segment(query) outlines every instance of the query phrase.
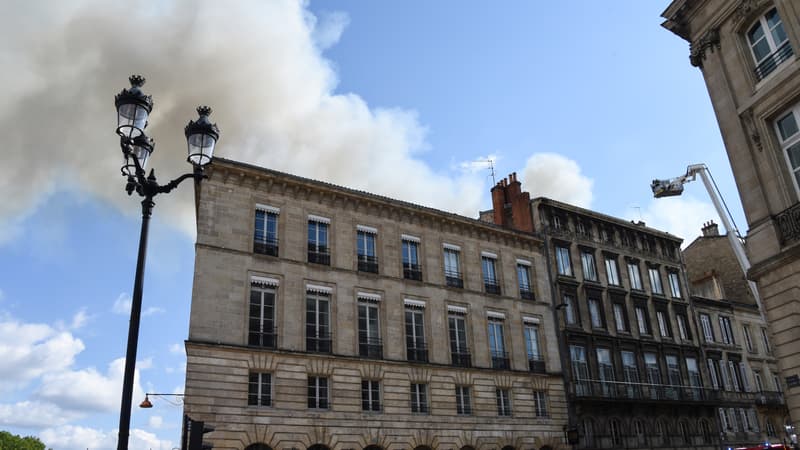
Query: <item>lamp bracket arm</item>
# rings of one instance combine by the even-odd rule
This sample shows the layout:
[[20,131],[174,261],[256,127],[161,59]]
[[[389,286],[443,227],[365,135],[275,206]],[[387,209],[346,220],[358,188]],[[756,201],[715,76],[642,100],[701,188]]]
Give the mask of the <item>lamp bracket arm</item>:
[[203,179],[209,178],[203,173],[202,168],[197,168],[191,173],[186,173],[164,185],[158,187],[158,193],[168,193],[177,187],[179,184],[188,179],[193,179],[197,184]]

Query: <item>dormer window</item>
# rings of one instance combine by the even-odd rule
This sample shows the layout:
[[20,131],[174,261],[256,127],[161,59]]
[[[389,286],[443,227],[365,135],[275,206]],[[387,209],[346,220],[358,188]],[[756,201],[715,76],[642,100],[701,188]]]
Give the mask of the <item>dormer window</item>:
[[773,71],[783,62],[793,55],[793,51],[776,8],[773,8],[757,20],[747,32],[747,40],[756,65],[755,72],[756,77],[761,80]]

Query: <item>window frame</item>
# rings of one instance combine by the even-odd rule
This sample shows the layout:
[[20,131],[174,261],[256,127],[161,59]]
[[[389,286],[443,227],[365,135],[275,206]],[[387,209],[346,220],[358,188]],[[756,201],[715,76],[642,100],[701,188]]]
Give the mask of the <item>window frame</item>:
[[705,342],[710,343],[715,343],[715,338],[713,330],[713,326],[711,320],[711,316],[706,313],[700,313],[699,316]]
[[510,399],[510,389],[497,387],[496,390],[496,399],[497,411],[498,417],[512,417],[512,407]]
[[637,328],[640,335],[651,336],[653,335],[652,331],[652,327],[649,318],[649,310],[644,304],[638,304],[634,306],[635,313],[637,320]]
[[574,273],[571,262],[570,248],[567,246],[556,244],[555,246],[557,273],[560,276],[574,277]]
[[362,379],[361,386],[362,411],[367,412],[382,412],[380,381],[372,379]]
[[330,265],[331,248],[330,245],[330,219],[313,216],[309,216],[307,225],[308,229],[307,237],[308,255],[308,262],[325,265]]
[[411,408],[411,412],[415,414],[430,414],[427,389],[427,384],[421,383],[410,383]]
[[357,320],[359,352],[359,356],[364,357],[382,359],[381,318],[380,305],[378,301],[370,301],[362,299],[358,299],[357,304]]
[[[250,372],[248,378],[248,406],[253,407],[273,407],[273,391],[272,374],[269,372]],[[263,393],[265,383],[267,392]],[[264,380],[265,375],[269,379]],[[266,396],[266,402],[262,401]],[[255,404],[251,401],[255,398]],[[253,379],[254,375],[256,378],[255,382]],[[253,390],[255,384],[255,392]]]
[[604,264],[606,269],[606,273],[607,281],[608,285],[620,287],[622,286],[621,279],[619,273],[619,269],[617,261],[615,257],[605,256],[604,259]]
[[447,317],[448,319],[448,335],[450,343],[451,364],[462,367],[471,367],[471,355],[469,349],[467,326],[467,320],[465,314],[452,312],[449,312]]
[[422,268],[419,261],[420,243],[420,239],[410,236],[403,235],[405,236],[401,236],[401,262],[403,269],[403,278],[412,280],[422,281]]
[[582,248],[580,252],[581,256],[581,263],[583,274],[583,279],[586,281],[598,282],[599,280],[597,266],[594,251],[586,248]]
[[615,331],[623,333],[630,333],[630,326],[628,321],[626,308],[624,303],[617,301],[612,303],[612,309],[614,317],[615,327]]
[[379,267],[377,252],[377,230],[362,226],[357,226],[356,233],[356,251],[357,269],[359,272],[378,273]]
[[682,291],[680,285],[680,280],[679,273],[675,271],[671,270],[668,273],[668,280],[670,287],[670,293],[672,298],[682,298]]
[[534,416],[540,418],[544,418],[549,417],[547,403],[547,392],[540,390],[536,390],[532,392],[533,400]]
[[[428,354],[425,325],[425,312],[424,308],[409,307],[407,304],[404,309],[404,323],[407,354],[407,360],[411,361],[428,362]],[[413,347],[408,345],[413,343]],[[409,336],[409,330],[412,332]],[[408,320],[411,316],[411,321]]]
[[[800,160],[795,167],[789,154],[791,149],[798,153],[798,159],[800,159],[800,102],[792,106],[777,116],[773,123],[774,130],[783,155],[783,159],[790,174],[796,195],[800,196]],[[781,125],[782,121],[791,117],[795,126],[795,132],[788,136],[784,137]]]
[[330,409],[330,378],[315,375],[308,377],[308,382],[307,401],[309,409],[328,410]]
[[[248,336],[247,341],[248,345],[266,348],[277,348],[277,335],[275,325],[278,286],[263,286],[251,281],[250,292],[248,304]],[[257,316],[252,315],[254,306],[258,306],[258,312]],[[254,302],[254,294],[258,294],[258,303]],[[267,311],[271,312],[271,317],[267,317]],[[257,330],[252,330],[255,323],[257,326]],[[271,296],[268,303],[267,296]]]
[[626,264],[627,266],[630,285],[632,290],[640,291],[644,291],[644,286],[642,281],[640,268],[638,263],[633,261],[628,261]]
[[602,300],[598,297],[592,296],[588,296],[587,301],[590,318],[590,324],[593,329],[606,329],[605,311],[603,307]]
[[665,338],[672,338],[673,336],[668,310],[664,309],[657,309],[656,312],[657,321],[659,326],[660,337]]
[[[758,16],[744,32],[744,39],[749,51],[755,66],[754,72],[758,81],[763,80],[772,73],[792,56],[794,51],[782,19],[776,7],[774,6]],[[766,43],[768,52],[760,60],[756,54],[755,48],[762,40]],[[779,21],[774,27],[770,28],[768,16],[773,12]],[[776,42],[774,31],[780,27],[785,38],[780,42]],[[759,26],[762,36],[753,43],[751,34]],[[784,51],[786,55],[779,55],[780,51]],[[788,51],[784,50],[784,47],[788,47]],[[772,67],[768,68],[771,61]]]
[[483,283],[485,292],[491,294],[500,295],[501,291],[498,270],[497,257],[496,255],[492,256],[484,252],[481,255],[481,263]]
[[651,294],[656,295],[663,296],[664,294],[663,286],[662,281],[660,277],[660,269],[657,267],[648,267],[648,277],[650,282]]
[[487,317],[487,338],[492,365],[493,369],[510,369],[510,365],[509,356],[505,344],[505,333],[504,320],[497,317]]
[[[333,340],[332,337],[332,303],[331,294],[307,289],[305,299],[306,306],[305,311],[305,332],[306,351],[317,353],[332,353]],[[308,322],[313,314],[313,323]],[[310,301],[314,303],[312,310]]]
[[470,387],[465,385],[455,385],[456,414],[460,416],[472,416],[471,400]]
[[517,279],[520,298],[526,300],[535,300],[535,297],[532,284],[531,264],[527,261],[517,260],[516,269]]
[[446,285],[452,287],[463,288],[464,284],[463,275],[461,271],[460,256],[460,247],[449,245],[447,244],[443,246],[443,266]]
[[279,219],[280,209],[274,207],[261,205],[256,205],[254,217],[253,246],[253,252],[273,256],[278,256],[279,248]]

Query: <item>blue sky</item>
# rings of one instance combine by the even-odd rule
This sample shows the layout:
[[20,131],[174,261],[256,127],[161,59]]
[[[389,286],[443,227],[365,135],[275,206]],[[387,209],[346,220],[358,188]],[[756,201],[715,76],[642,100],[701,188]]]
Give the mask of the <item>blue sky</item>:
[[[0,130],[7,139],[0,171],[0,186],[6,195],[0,217],[0,429],[39,436],[54,449],[114,448],[118,417],[121,375],[140,221],[138,199],[125,196],[114,129],[113,98],[131,73],[143,73],[156,104],[148,131],[158,142],[151,162],[163,183],[186,170],[182,129],[197,104],[210,103],[222,132],[219,155],[470,215],[489,207],[490,172],[475,162],[493,157],[498,180],[516,170],[531,195],[546,195],[666,230],[692,241],[704,221],[717,218],[701,183],[691,183],[682,197],[653,201],[649,181],[683,174],[688,164],[703,162],[709,165],[739,225],[746,226],[700,71],[688,64],[689,45],[659,26],[667,1],[547,2],[393,1],[238,2],[221,6],[212,2],[144,2],[136,9],[90,0],[58,3],[20,2],[9,7],[14,22],[0,32],[0,62],[6,69],[0,77],[8,92],[0,110]],[[146,392],[182,392],[194,252],[192,189],[187,184],[177,193],[157,198],[149,248],[135,405]],[[178,443],[181,408],[155,398],[153,410],[134,410],[132,449],[170,449]]]

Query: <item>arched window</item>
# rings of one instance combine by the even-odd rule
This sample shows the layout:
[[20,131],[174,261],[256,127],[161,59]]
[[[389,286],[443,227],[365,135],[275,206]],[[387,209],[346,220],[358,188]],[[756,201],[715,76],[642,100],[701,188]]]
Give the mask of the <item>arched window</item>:
[[770,437],[777,437],[777,434],[773,425],[772,420],[768,419],[766,421],[766,426],[765,424],[767,435]]
[[581,429],[582,447],[595,447],[595,433],[594,424],[592,420],[587,418],[581,422]]
[[269,446],[265,444],[258,443],[256,444],[252,444],[245,448],[245,450],[272,450]]
[[636,441],[638,446],[647,446],[647,437],[644,425],[642,421],[637,419],[633,421],[632,426],[632,430],[634,437],[635,435]]
[[771,73],[777,66],[789,58],[794,53],[789,42],[780,17],[776,8],[772,8],[757,20],[747,32],[747,40],[756,65],[755,74],[759,80]]
[[616,448],[618,448],[623,445],[622,429],[621,422],[617,419],[611,419],[609,424],[612,443]]
[[679,428],[680,436],[682,440],[682,443],[687,444],[691,444],[691,437],[690,430],[688,424],[684,421],[680,421],[679,424]]
[[703,443],[707,444],[712,443],[712,435],[711,428],[707,420],[701,420],[700,423],[701,432],[703,440]]

